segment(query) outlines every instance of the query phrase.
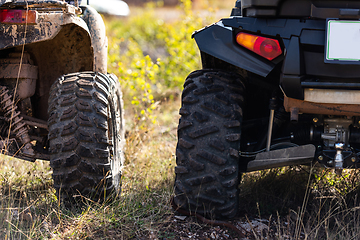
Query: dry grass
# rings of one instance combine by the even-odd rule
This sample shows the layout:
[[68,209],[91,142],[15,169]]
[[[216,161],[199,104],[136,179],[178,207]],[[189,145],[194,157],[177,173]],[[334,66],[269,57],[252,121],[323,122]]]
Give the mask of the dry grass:
[[[169,205],[173,185],[175,160],[174,153],[176,141],[176,128],[178,117],[179,100],[162,101],[155,113],[158,117],[158,123],[145,130],[138,129],[131,124],[131,112],[127,112],[127,137],[126,164],[124,172],[122,195],[114,201],[100,204],[87,202],[81,207],[66,208],[57,202],[52,186],[51,171],[47,162],[30,163],[4,156],[0,162],[0,219],[0,239],[147,239],[165,236],[169,239],[178,239],[176,229],[180,223],[173,223],[173,213]],[[358,196],[359,190],[359,175],[357,171],[346,171],[341,178],[324,169],[306,167],[300,168],[296,167],[257,172],[244,175],[241,187],[241,216],[245,216],[249,219],[260,218],[269,220],[269,231],[259,235],[250,235],[249,239],[321,239],[358,239],[360,232],[360,217]],[[207,228],[190,221],[186,231],[206,231]],[[235,234],[229,236],[235,238]]]
[[[176,138],[176,127],[178,120],[178,100],[165,101],[155,113],[159,116],[157,124],[151,126],[146,130],[141,130],[128,126],[126,150],[126,162],[123,177],[122,193],[121,197],[112,202],[102,204],[86,202],[82,207],[66,208],[57,202],[55,191],[52,187],[51,172],[48,162],[40,161],[33,163],[3,156],[0,162],[0,220],[0,239],[63,239],[67,238],[76,239],[82,239],[86,238],[93,239],[127,239],[145,235],[151,231],[155,231],[157,226],[163,221],[164,216],[171,213],[169,203],[172,192],[175,160],[174,153]],[[132,122],[131,115],[126,120],[130,123]]]
[[243,179],[241,187],[241,204],[240,208],[242,215],[247,215],[253,218],[264,218],[269,220],[271,224],[270,231],[266,232],[263,236],[273,237],[277,239],[358,239],[360,234],[359,181],[360,173],[355,170],[345,170],[342,176],[338,176],[331,171],[317,167],[304,167],[299,167],[276,169],[248,174]]
[[[131,111],[127,115],[127,136],[126,165],[124,170],[122,195],[114,201],[100,204],[87,202],[81,207],[66,208],[57,202],[52,186],[51,171],[47,162],[31,163],[3,156],[0,162],[0,219],[0,239],[150,239],[157,239],[161,236],[165,236],[169,239],[180,239],[176,230],[180,224],[173,222],[173,213],[169,205],[173,185],[175,160],[174,153],[176,142],[176,129],[178,118],[179,99],[162,102],[154,114],[158,115],[158,123],[145,130],[138,129],[131,124]],[[294,167],[245,174],[242,180],[240,202],[241,216],[238,220],[260,218],[269,220],[269,230],[262,233],[249,235],[249,239],[312,239],[358,239],[360,232],[360,211],[358,198],[359,188],[359,174],[355,171],[346,171],[341,178],[322,168]],[[211,231],[207,228],[186,219],[188,223],[186,229],[188,235],[191,231],[201,232]],[[229,233],[229,239],[237,238],[235,233]]]

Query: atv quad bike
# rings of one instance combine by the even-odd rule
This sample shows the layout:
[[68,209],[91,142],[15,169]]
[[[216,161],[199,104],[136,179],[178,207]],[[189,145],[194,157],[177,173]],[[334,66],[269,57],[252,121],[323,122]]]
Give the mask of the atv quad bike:
[[357,169],[360,165],[360,51],[358,45],[360,38],[360,1],[342,0],[238,0],[230,16],[193,34],[200,50],[203,69],[191,73],[185,81],[180,112],[181,117],[178,128],[177,160],[174,204],[179,208],[211,218],[231,218],[237,215],[239,203],[239,184],[242,173],[292,165],[307,165],[318,163],[327,168],[332,168],[339,174],[345,169]]
[[119,192],[123,153],[124,131],[122,95],[118,79],[113,75],[107,75],[107,42],[104,23],[101,17],[93,8],[86,6],[79,8],[76,1],[74,6],[64,1],[51,0],[27,1],[1,1],[0,14],[0,130],[2,153],[33,162],[38,159],[50,161],[53,173],[54,186],[59,197],[72,200],[74,195],[86,196],[92,199],[99,199],[110,193]]

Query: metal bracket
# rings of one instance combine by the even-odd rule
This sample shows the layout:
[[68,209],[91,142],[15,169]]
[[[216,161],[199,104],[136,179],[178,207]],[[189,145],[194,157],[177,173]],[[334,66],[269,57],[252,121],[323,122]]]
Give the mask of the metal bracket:
[[313,162],[314,157],[316,149],[314,145],[310,144],[301,146],[282,149],[266,152],[264,152],[257,154],[255,160],[249,162],[247,168],[247,172],[267,169],[287,166],[294,165],[307,164]]

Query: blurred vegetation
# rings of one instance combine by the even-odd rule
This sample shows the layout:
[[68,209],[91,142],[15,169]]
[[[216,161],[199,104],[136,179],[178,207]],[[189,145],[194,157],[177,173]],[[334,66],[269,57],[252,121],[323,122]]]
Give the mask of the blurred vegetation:
[[155,14],[154,4],[149,4],[146,10],[139,14],[130,18],[126,21],[120,21],[113,19],[107,20],[107,29],[109,41],[109,71],[118,75],[123,88],[125,105],[134,112],[136,121],[134,123],[138,126],[143,128],[151,122],[156,123],[156,116],[154,116],[153,111],[161,101],[176,98],[180,94],[184,80],[189,73],[195,69],[200,68],[200,56],[195,41],[191,39],[192,33],[213,21],[211,14],[207,17],[201,17],[192,11],[192,5],[190,0],[183,0],[180,8],[179,19],[174,22],[168,23],[156,17]]
[[[192,0],[192,4],[196,7],[201,7],[205,5],[210,5],[213,7],[226,7],[230,6],[232,7],[236,0]],[[154,3],[159,4],[159,3],[165,6],[173,6],[177,5],[181,3],[181,0],[123,0],[126,2],[130,5],[145,5],[149,3]]]

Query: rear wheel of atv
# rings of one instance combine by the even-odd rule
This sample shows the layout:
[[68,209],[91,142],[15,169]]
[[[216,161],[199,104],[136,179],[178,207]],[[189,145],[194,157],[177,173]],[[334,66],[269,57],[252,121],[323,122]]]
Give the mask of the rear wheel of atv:
[[210,70],[202,70],[191,73],[185,81],[180,112],[181,117],[178,128],[178,141],[176,153],[177,165],[175,169],[176,174],[174,203],[180,208],[211,218],[217,219],[234,217],[238,211],[238,187],[240,179],[239,166],[239,154],[241,130],[243,96],[244,86],[240,76],[220,71]]
[[63,200],[72,200],[74,196],[84,196],[93,200],[101,200],[110,194],[120,192],[121,170],[124,157],[123,152],[124,138],[122,93],[116,77],[110,77],[100,73],[84,72],[65,75],[57,80],[52,86],[49,99],[49,133],[48,137],[50,146],[50,164],[53,170],[53,175],[54,184],[58,197]]

